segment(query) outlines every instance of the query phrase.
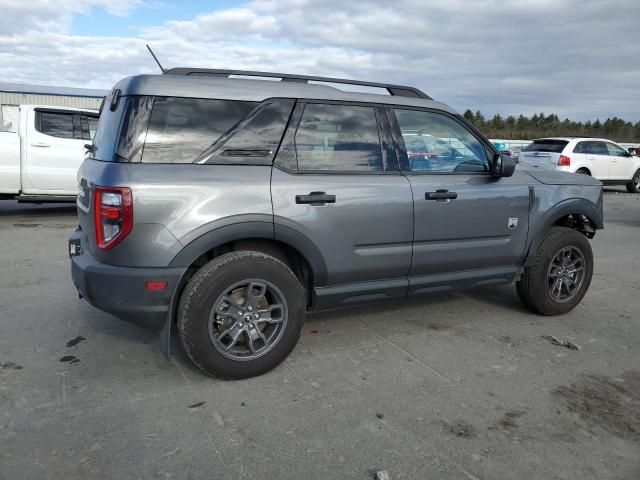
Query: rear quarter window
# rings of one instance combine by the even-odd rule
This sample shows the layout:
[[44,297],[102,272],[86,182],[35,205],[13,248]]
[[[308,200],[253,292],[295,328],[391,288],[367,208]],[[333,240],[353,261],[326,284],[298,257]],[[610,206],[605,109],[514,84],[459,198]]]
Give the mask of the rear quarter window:
[[248,115],[256,106],[258,102],[168,97],[155,97],[148,126],[142,157],[142,162],[149,163],[191,163],[195,160],[224,134],[230,130]]

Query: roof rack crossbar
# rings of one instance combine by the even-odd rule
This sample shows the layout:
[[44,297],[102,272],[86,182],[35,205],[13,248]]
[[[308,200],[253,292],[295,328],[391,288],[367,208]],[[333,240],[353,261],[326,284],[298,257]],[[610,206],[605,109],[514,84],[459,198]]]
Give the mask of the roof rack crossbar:
[[179,67],[166,70],[164,74],[173,75],[198,76],[229,77],[233,75],[244,76],[250,76],[270,78],[277,78],[284,82],[307,83],[311,81],[329,83],[354,85],[386,89],[390,95],[415,98],[432,99],[432,98],[420,90],[414,87],[373,82],[338,78],[290,74],[270,72],[218,69],[190,68]]

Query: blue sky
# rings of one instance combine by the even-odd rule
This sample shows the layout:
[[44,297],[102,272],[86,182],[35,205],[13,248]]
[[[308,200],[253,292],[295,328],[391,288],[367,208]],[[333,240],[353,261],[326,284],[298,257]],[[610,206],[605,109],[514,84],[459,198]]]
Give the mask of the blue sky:
[[349,78],[412,85],[459,110],[480,109],[486,116],[549,113],[578,120],[613,117],[640,121],[640,43],[637,38],[640,15],[640,0],[523,0],[357,0],[222,0],[217,2],[149,0],[0,0],[0,81],[9,82],[108,89],[124,77],[141,73],[157,73],[157,67],[144,47],[149,42],[165,67],[188,66],[274,71]]
[[113,15],[103,8],[96,6],[92,7],[88,13],[74,15],[70,30],[70,34],[79,35],[126,36],[137,34],[141,28],[160,25],[169,20],[190,20],[200,13],[219,10],[239,5],[240,1],[217,0],[213,2],[206,2],[194,0],[184,0],[179,2],[171,2],[159,1],[147,2],[135,8],[128,16]]

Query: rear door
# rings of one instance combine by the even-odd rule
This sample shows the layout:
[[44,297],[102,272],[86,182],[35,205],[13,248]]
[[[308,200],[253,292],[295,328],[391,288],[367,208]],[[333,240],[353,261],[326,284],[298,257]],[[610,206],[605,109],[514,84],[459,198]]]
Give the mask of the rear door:
[[522,149],[518,158],[519,167],[526,169],[545,169],[549,170],[554,169],[558,166],[560,156],[569,142],[561,139],[537,139]]
[[83,133],[83,117],[80,112],[41,108],[29,111],[28,125],[26,141],[25,166],[23,173],[23,192],[29,194],[41,193],[67,195],[77,195],[77,171],[84,158],[84,145],[90,138],[87,115],[84,121],[86,128]]
[[587,159],[592,176],[601,180],[609,180],[611,160],[605,142],[599,141],[588,141],[586,144]]
[[[504,279],[514,274],[524,251],[528,231],[529,191],[527,179],[524,174],[506,178],[493,178],[490,173],[493,152],[488,146],[455,117],[441,112],[400,108],[389,111],[393,130],[400,148],[400,166],[411,183],[414,201],[414,233],[413,256],[409,279],[411,292],[418,292],[472,277],[486,279]],[[407,154],[407,144],[414,142],[409,133],[417,131],[450,145],[446,160],[426,165],[412,162]]]
[[609,175],[609,180],[629,180],[633,177],[634,171],[634,160],[625,149],[611,142],[606,142],[606,146],[608,151],[611,163]]
[[407,290],[407,275],[410,265],[413,228],[411,188],[406,178],[400,174],[383,112],[369,105],[336,103],[305,102],[297,105],[277,158],[272,176],[272,196],[276,239],[292,230],[305,237],[318,248],[326,266],[326,277],[318,280],[316,291],[320,305],[356,299],[361,291],[366,297],[404,295]]

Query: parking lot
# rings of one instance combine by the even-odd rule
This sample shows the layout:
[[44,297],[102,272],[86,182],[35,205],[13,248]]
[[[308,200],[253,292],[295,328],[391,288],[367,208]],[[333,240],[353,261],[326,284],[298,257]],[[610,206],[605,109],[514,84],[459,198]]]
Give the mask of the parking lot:
[[[120,321],[79,300],[70,278],[66,239],[76,223],[74,206],[28,206],[3,201],[0,210],[0,479],[91,478],[226,479],[367,479],[378,470],[387,470],[392,479],[640,479],[640,196],[623,193],[623,189],[608,189],[605,195],[605,228],[592,241],[597,264],[592,285],[583,303],[565,317],[538,317],[522,308],[511,285],[410,299],[406,301],[318,314],[308,318],[300,343],[284,364],[266,376],[231,383],[205,377],[192,366],[176,342],[174,355],[168,363],[159,353],[156,334]],[[543,335],[551,335],[579,346],[579,351],[550,343]]]

